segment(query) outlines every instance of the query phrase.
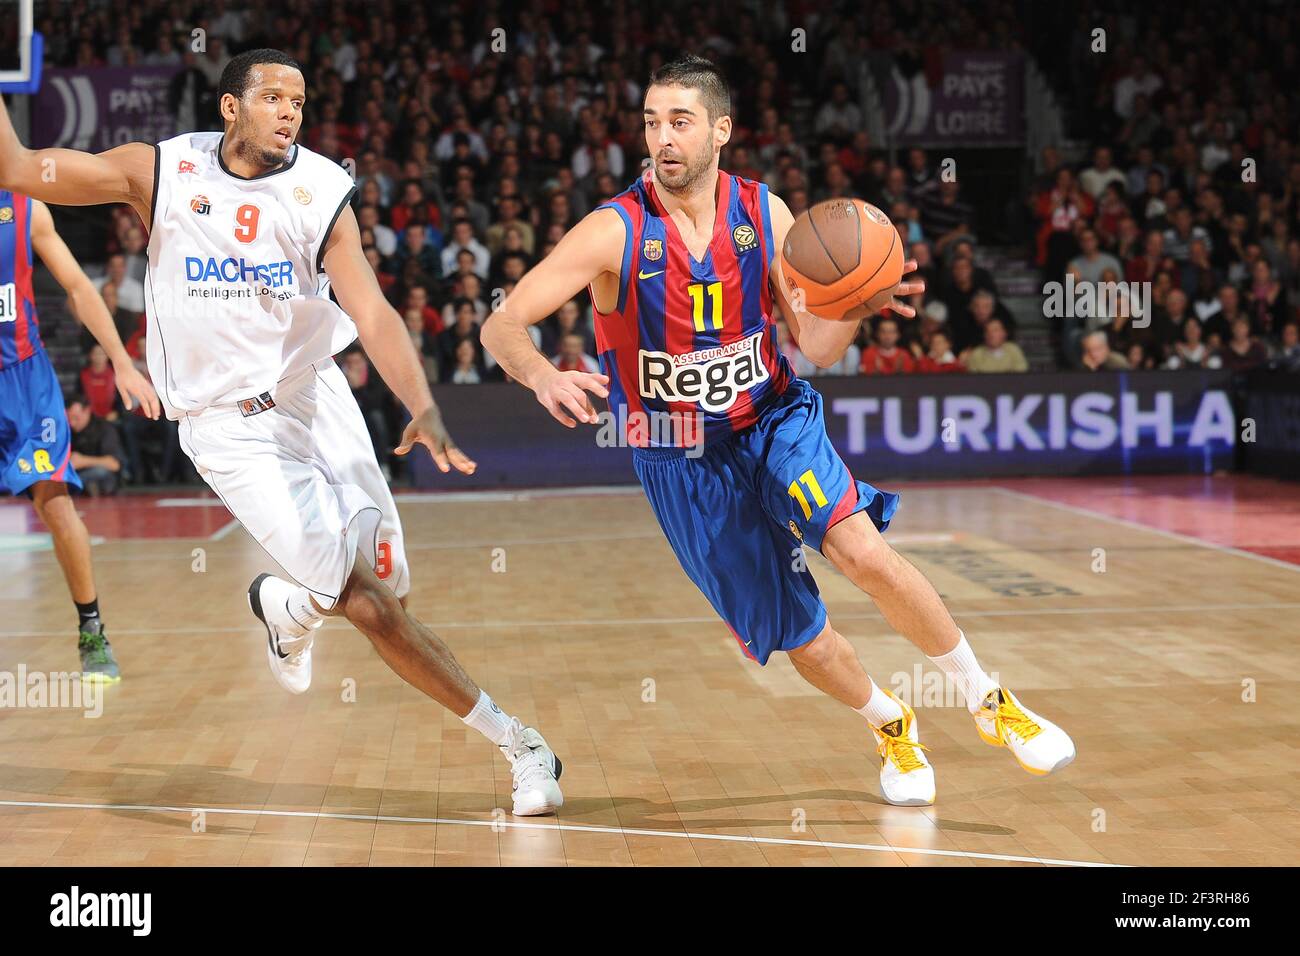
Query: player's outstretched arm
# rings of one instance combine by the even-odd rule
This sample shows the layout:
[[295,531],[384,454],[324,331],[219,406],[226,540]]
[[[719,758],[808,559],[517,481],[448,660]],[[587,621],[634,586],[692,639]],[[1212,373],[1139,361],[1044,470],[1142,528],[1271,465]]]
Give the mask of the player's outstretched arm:
[[340,305],[356,324],[362,345],[384,381],[413,416],[394,452],[404,455],[418,442],[428,448],[440,470],[447,473],[452,467],[465,474],[473,474],[477,465],[455,445],[447,431],[424,374],[423,366],[400,316],[384,297],[362,248],[357,220],[349,205],[340,214],[328,239],[322,262]]
[[138,403],[150,418],[157,419],[160,414],[159,400],[151,384],[135,367],[124,347],[107,307],[99,293],[81,268],[55,228],[49,209],[41,201],[33,200],[30,231],[33,249],[67,294],[74,313],[104,349],[113,366],[116,385],[126,408],[130,410]]
[[47,202],[62,205],[89,205],[120,202],[130,204],[147,225],[150,221],[154,179],[155,147],[145,143],[129,143],[98,154],[68,149],[29,149],[20,142],[10,121],[6,107],[0,98],[0,187]]
[[598,419],[588,393],[607,398],[608,376],[577,371],[560,371],[535,348],[526,328],[544,319],[604,273],[619,274],[626,238],[622,219],[614,210],[602,209],[588,215],[562,238],[550,255],[522,277],[509,297],[487,318],[482,333],[482,343],[509,375],[534,391],[539,402],[561,423],[571,428],[578,422],[595,424]]
[[[887,308],[910,318],[916,311],[900,299],[924,291],[924,282],[903,280],[892,289],[879,294],[865,305],[847,313],[843,320],[825,320],[808,311],[796,308],[792,300],[781,269],[781,257],[777,255],[768,279],[794,338],[803,354],[818,367],[830,367],[839,361],[856,336],[861,320]],[[776,248],[781,249],[794,219],[788,207],[780,197],[769,193],[769,206]],[[904,277],[916,270],[917,264],[913,259],[904,263]]]

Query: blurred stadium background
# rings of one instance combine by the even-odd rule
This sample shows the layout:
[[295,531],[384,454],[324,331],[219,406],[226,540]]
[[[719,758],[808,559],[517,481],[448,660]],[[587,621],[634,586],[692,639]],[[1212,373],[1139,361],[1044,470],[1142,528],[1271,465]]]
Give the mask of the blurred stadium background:
[[[130,140],[158,141],[181,131],[218,128],[215,90],[223,65],[234,52],[267,45],[288,50],[305,68],[309,97],[301,141],[353,170],[366,250],[385,292],[403,315],[456,435],[484,465],[472,486],[582,484],[633,481],[627,456],[554,427],[509,383],[478,343],[481,319],[581,216],[632,181],[645,158],[640,114],[645,78],[658,63],[690,50],[719,60],[734,84],[736,131],[722,167],[769,183],[796,212],[829,197],[860,195],[890,214],[929,283],[915,321],[884,315],[867,324],[839,367],[816,370],[781,325],[782,349],[828,397],[828,425],[850,464],[869,475],[920,478],[1242,470],[1293,476],[1300,461],[1300,158],[1295,149],[1300,52],[1287,3],[1093,2],[1086,9],[1021,0],[900,0],[886,4],[612,2],[444,3],[204,0],[51,0],[37,4],[33,24],[44,40],[41,89],[11,106],[27,143],[99,150]],[[111,424],[82,438],[123,465],[101,494],[198,483],[169,422],[154,423],[120,408],[109,367],[47,273],[37,271],[41,330],[69,397]],[[146,230],[128,207],[55,208],[56,224],[100,289],[142,370]],[[339,358],[368,421],[379,457],[398,487],[471,486],[390,454],[404,415],[357,346]],[[556,363],[595,365],[590,304],[583,295],[537,328],[537,343]],[[1123,284],[1111,302],[1071,309],[1070,290],[1098,281]]]

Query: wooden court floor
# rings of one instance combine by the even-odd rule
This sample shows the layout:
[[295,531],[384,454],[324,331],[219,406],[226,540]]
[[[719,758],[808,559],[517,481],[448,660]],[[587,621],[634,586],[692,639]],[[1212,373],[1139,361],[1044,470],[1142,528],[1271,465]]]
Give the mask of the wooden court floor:
[[[245,606],[247,582],[268,565],[261,551],[220,509],[181,507],[176,514],[204,515],[203,534],[105,540],[94,548],[103,610],[125,679],[105,692],[97,718],[76,707],[0,708],[0,860],[12,865],[748,865],[991,866],[1056,864],[1209,865],[1300,864],[1300,567],[1024,491],[970,485],[906,486],[891,538],[936,583],[988,669],[1074,736],[1080,756],[1065,772],[1039,780],[978,739],[965,711],[911,646],[888,629],[868,600],[816,556],[810,557],[835,623],[852,641],[877,682],[912,696],[937,774],[939,800],[933,808],[895,809],[880,800],[873,749],[860,718],[806,686],[780,654],[765,669],[748,662],[679,569],[638,492],[414,497],[402,501],[415,583],[412,606],[505,708],[538,725],[563,760],[566,803],[558,818],[511,818],[509,768],[491,746],[389,672],[365,640],[345,625],[329,623],[318,639],[313,689],[297,699],[275,685],[265,665],[264,633]],[[0,555],[0,672],[76,670],[71,609],[52,553],[11,547]],[[1294,509],[1295,485],[1277,493]]]

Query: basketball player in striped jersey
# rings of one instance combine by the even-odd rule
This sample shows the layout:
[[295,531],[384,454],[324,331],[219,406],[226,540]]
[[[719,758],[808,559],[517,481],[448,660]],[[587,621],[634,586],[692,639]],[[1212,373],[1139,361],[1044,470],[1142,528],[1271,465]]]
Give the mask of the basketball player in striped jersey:
[[89,536],[67,489],[83,487],[72,460],[71,431],[58,378],[41,341],[32,281],[34,251],[64,289],[75,314],[104,349],[114,369],[116,386],[128,411],[138,404],[151,419],[160,416],[158,400],[151,385],[131,362],[104,301],[57,232],[47,206],[28,195],[0,189],[0,487],[15,495],[26,494],[51,535],[54,550],[78,613],[78,643],[83,681],[116,683],[121,673],[100,615]]
[[[567,427],[599,421],[588,393],[607,398],[616,421],[623,422],[638,478],[678,560],[731,630],[744,654],[761,665],[777,650],[785,651],[807,681],[866,717],[876,739],[883,798],[896,805],[927,805],[935,800],[934,776],[911,707],[868,677],[849,642],[833,628],[799,548],[814,546],[875,602],[890,625],[914,643],[963,690],[979,736],[990,744],[1007,747],[1027,772],[1043,775],[1067,765],[1075,752],[1065,732],[1034,713],[988,676],[931,584],[881,537],[897,508],[898,497],[853,478],[826,436],[820,395],[794,374],[775,344],[774,307],[779,306],[805,355],[823,368],[840,360],[863,318],[886,307],[909,317],[914,312],[900,299],[924,290],[923,283],[905,280],[840,321],[827,321],[793,306],[775,256],[794,220],[786,205],[763,185],[719,171],[719,156],[732,131],[728,85],[716,65],[693,55],[662,67],[651,78],[644,105],[646,147],[654,163],[630,188],[589,214],[524,278],[484,327],[483,342],[510,376],[533,390],[539,402]],[[533,345],[526,330],[586,287],[592,299],[602,374],[556,369]]]
[[410,581],[396,506],[377,463],[363,417],[333,356],[357,338],[412,418],[396,451],[404,455],[417,443],[427,446],[441,470],[472,474],[476,465],[451,442],[401,318],[385,300],[363,253],[357,221],[349,204],[356,187],[342,168],[296,143],[307,93],[300,67],[281,51],[262,49],[238,54],[223,70],[218,96],[224,131],[184,134],[158,144],[129,143],[96,155],[65,149],[26,150],[0,107],[0,184],[58,204],[129,203],[150,227],[146,292],[149,369],[167,415],[179,422],[181,446],[211,488],[290,579],[260,574],[248,589],[249,607],[266,628],[268,661],[276,681],[295,694],[310,686],[313,639],[325,616],[342,615],[366,635],[392,670],[498,745],[513,767],[515,814],[548,814],[561,806],[560,763],[539,733],[504,712],[472,681],[445,645],[404,609]]

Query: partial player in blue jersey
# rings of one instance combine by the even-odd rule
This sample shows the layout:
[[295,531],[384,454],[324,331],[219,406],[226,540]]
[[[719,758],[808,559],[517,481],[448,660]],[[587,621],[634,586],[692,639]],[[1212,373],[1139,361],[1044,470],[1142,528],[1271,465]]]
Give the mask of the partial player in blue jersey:
[[108,354],[114,368],[116,385],[128,410],[138,402],[152,419],[161,414],[153,387],[130,361],[106,305],[55,229],[47,206],[22,194],[0,190],[0,488],[14,495],[28,495],[49,532],[79,617],[78,640],[83,680],[117,682],[120,672],[100,618],[88,533],[69,495],[69,486],[81,487],[71,446],[71,432],[59,382],[40,338],[32,284],[33,249],[67,293],[74,312]]

